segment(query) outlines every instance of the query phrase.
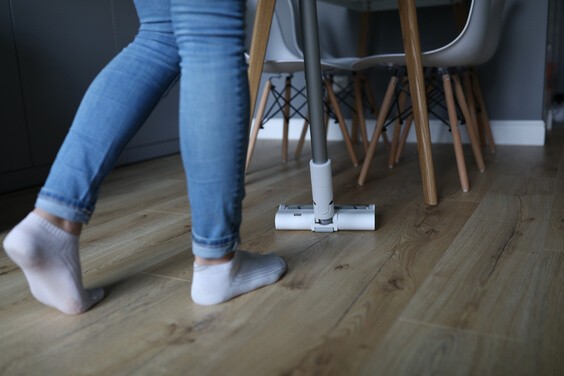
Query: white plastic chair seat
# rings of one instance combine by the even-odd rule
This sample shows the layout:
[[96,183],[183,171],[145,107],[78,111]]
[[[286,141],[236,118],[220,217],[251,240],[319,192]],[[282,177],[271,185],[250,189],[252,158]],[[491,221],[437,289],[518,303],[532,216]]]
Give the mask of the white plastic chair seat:
[[322,70],[347,71],[353,71],[360,70],[356,66],[360,59],[356,57],[343,57],[339,58],[321,58],[321,64]]
[[[300,58],[294,58],[296,59],[278,60],[265,60],[263,67],[263,73],[290,73],[303,72],[305,68],[304,60]],[[321,62],[321,69],[325,72],[330,72],[338,70],[350,70],[350,67],[359,59],[355,58],[337,58]],[[249,55],[245,54],[248,64],[249,60]]]
[[[492,57],[497,47],[501,32],[503,9],[505,0],[472,0],[467,21],[464,28],[452,42],[438,49],[422,52],[421,56],[423,65],[427,67],[452,67],[478,65],[487,61]],[[402,53],[395,54],[381,54],[364,57],[352,65],[354,70],[363,70],[377,65],[406,66],[406,56]]]
[[[263,69],[263,73],[293,73],[302,72],[306,69],[302,51],[298,43],[298,37],[295,23],[294,22],[297,18],[295,12],[294,5],[291,0],[285,0],[276,2],[276,10],[272,22],[266,54]],[[341,58],[331,59],[321,62],[321,71],[328,72],[343,69],[347,69],[358,59],[348,58]],[[246,54],[247,63],[250,55]]]

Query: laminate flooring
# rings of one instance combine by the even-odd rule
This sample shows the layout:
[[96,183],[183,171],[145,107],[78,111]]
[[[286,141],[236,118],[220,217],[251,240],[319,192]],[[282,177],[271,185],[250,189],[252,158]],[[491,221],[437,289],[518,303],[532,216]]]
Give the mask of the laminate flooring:
[[[280,282],[215,307],[199,307],[189,299],[192,270],[189,205],[186,196],[185,179],[179,156],[175,155],[115,169],[104,183],[95,214],[81,236],[81,255],[85,285],[106,287],[107,297],[93,309],[79,316],[65,316],[36,302],[30,294],[23,275],[0,248],[0,375],[311,375],[564,375],[564,134],[549,134],[545,147],[499,146],[496,155],[486,154],[487,171],[479,174],[469,148],[465,147],[471,190],[467,194],[460,191],[452,145],[433,145],[439,202],[435,207],[424,206],[415,144],[408,145],[400,165],[389,170],[385,148],[380,147],[364,187],[355,184],[360,169],[352,167],[342,143],[330,143],[329,151],[333,161],[334,193],[336,204],[377,204],[377,231],[322,233],[274,230],[274,216],[279,203],[311,203],[307,149],[302,158],[280,163],[280,142],[260,140],[246,178],[241,248],[255,252],[280,254],[290,268]],[[33,205],[36,188],[0,195],[0,239]]]

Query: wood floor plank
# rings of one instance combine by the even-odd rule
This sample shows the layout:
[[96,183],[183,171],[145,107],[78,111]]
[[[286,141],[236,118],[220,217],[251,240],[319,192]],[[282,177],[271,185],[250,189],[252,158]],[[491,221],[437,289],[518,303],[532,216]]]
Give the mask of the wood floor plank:
[[557,375],[554,371],[563,369],[559,365],[551,372],[541,372],[547,368],[541,368],[526,343],[507,339],[486,337],[473,332],[450,328],[428,325],[401,320],[394,325],[378,349],[367,361],[360,375],[538,375]]
[[116,217],[125,216],[143,210],[156,210],[167,211],[173,213],[186,214],[189,212],[189,208],[186,190],[186,182],[167,178],[165,179],[152,179],[147,182],[141,183],[134,186],[127,186],[123,185],[122,189],[113,189],[112,192],[103,192],[100,198],[95,211],[87,227],[94,227],[100,224],[104,224]]
[[[134,187],[151,182],[156,180],[173,178],[179,180],[184,180],[184,173],[181,159],[177,153],[172,155],[160,158],[152,159],[147,161],[118,167],[111,171],[103,183],[102,190],[111,195],[115,190],[129,189],[131,191]],[[152,179],[146,179],[149,175]]]
[[[203,310],[188,304],[186,283],[142,274],[120,282],[113,287],[110,295],[94,311],[75,317],[65,317],[46,307],[30,309],[22,315],[15,315],[2,310],[0,325],[3,333],[11,339],[0,344],[0,374],[55,374],[59,375],[84,374],[132,374],[141,369],[154,374],[160,371],[145,362],[168,346],[184,346],[184,356],[188,364],[196,361],[190,350],[190,343],[203,335],[203,325],[218,312],[218,308]],[[30,335],[22,336],[18,333],[23,326],[30,329]],[[92,332],[92,327],[97,327],[96,331]]]
[[560,160],[553,199],[550,215],[550,220],[545,242],[545,248],[551,250],[564,251],[564,152],[563,152]]
[[191,245],[191,238],[188,217],[184,215],[146,211],[141,211],[122,217],[118,217],[102,225],[86,229],[81,239],[81,258],[86,285],[98,286],[110,284],[120,279],[141,271],[154,264],[183,252],[190,253]]
[[379,239],[390,237],[397,241],[392,247],[393,253],[380,270],[375,271],[373,279],[331,332],[326,335],[322,344],[308,352],[296,368],[296,374],[352,375],[357,374],[380,342],[414,295],[419,287],[455,237],[477,205],[473,203],[456,203],[452,201],[441,202],[438,207],[419,208],[420,202],[416,201],[402,214],[400,222],[380,233]]
[[[297,307],[279,307],[283,311],[270,314],[275,323],[280,314],[281,321],[286,316],[301,321],[284,328],[266,328],[259,334],[254,334],[250,339],[245,341],[246,347],[240,350],[246,354],[262,353],[259,364],[253,360],[254,366],[263,374],[285,373],[299,368],[303,358],[299,353],[309,354],[320,348],[340,324],[344,315],[350,312],[350,304],[356,304],[359,295],[390,259],[409,231],[406,228],[411,226],[411,221],[405,219],[416,212],[408,206],[377,233],[372,234],[375,240],[370,241],[367,233],[350,234],[350,233],[335,234],[315,245],[311,250],[289,258],[290,273],[277,287],[289,286],[293,290],[297,288],[301,291],[306,308],[296,303],[290,304]],[[319,248],[334,238],[350,237],[351,242],[359,237],[366,237],[366,240],[347,244],[340,254],[333,254],[327,259],[321,260],[316,258],[324,256],[317,254]],[[438,216],[430,215],[426,224],[421,226],[421,231],[429,237],[436,236],[427,226],[436,221]],[[330,262],[335,270],[328,270],[321,275],[315,270]],[[293,312],[295,309],[306,309],[310,314]],[[269,338],[280,338],[275,344],[269,344]],[[339,278],[340,274],[349,276],[343,283]],[[353,349],[345,352],[355,358]],[[243,373],[243,368],[236,368],[235,373]],[[334,296],[333,290],[340,292],[339,296]],[[279,296],[273,295],[272,299],[278,301]],[[340,306],[343,299],[349,303]],[[326,287],[331,285],[331,290],[327,292]],[[315,318],[313,323],[310,319],[310,315]],[[317,261],[312,265],[312,258]]]
[[[401,316],[399,321],[435,328],[442,328],[449,332],[463,333],[509,343],[519,344],[518,351],[510,349],[490,349],[492,359],[498,367],[504,364],[504,358],[513,356],[512,364],[516,365],[516,373],[510,370],[480,373],[494,375],[503,374],[558,375],[564,373],[564,361],[561,355],[564,351],[564,309],[561,303],[564,299],[561,287],[564,280],[564,255],[560,252],[550,252],[532,253],[517,251],[520,260],[514,260],[518,265],[507,265],[505,276],[497,278],[499,285],[510,278],[507,274],[515,274],[514,271],[524,269],[524,265],[530,265],[528,270],[521,271],[522,277],[514,278],[512,282],[500,287],[489,287],[480,302],[470,298],[458,298],[466,313],[454,312],[447,306],[443,318],[450,314],[452,320],[432,321],[415,320]],[[391,351],[408,363],[415,350],[406,342],[410,340],[405,334],[393,327],[382,342],[387,349],[382,345],[368,357],[375,370],[380,369],[375,359],[387,363],[383,352]],[[481,362],[477,358],[468,363],[459,365],[460,374],[481,374],[472,368]],[[455,362],[460,354],[445,354],[446,361]],[[412,333],[407,336],[411,338],[417,337]],[[445,352],[451,351],[450,347],[445,347]],[[404,337],[399,342],[394,339]],[[428,357],[424,362],[432,362]],[[417,367],[418,363],[408,365]]]
[[[246,367],[244,363],[252,362],[257,374],[276,374],[288,372],[299,360],[303,352],[318,345],[323,335],[333,327],[357,296],[359,287],[367,284],[372,270],[378,270],[383,262],[389,257],[383,246],[377,246],[370,240],[371,234],[353,235],[344,234],[329,236],[289,261],[293,273],[287,275],[278,285],[271,289],[273,295],[269,300],[275,304],[275,310],[270,312],[268,321],[261,320],[241,334],[244,345],[232,350],[212,371],[230,366],[235,374],[244,374]],[[255,315],[261,315],[261,306],[248,299],[247,304],[248,309],[256,311]],[[287,324],[282,326],[272,324],[282,320]],[[245,362],[237,363],[235,359],[245,359]],[[368,250],[364,243],[373,244]],[[372,256],[368,259],[367,252]]]
[[[519,146],[500,146],[494,155],[489,152],[483,152],[486,165],[486,169],[482,174],[478,171],[475,165],[473,156],[468,148],[465,149],[465,158],[467,162],[468,172],[471,187],[469,192],[463,192],[459,190],[453,190],[454,186],[446,181],[438,179],[438,187],[443,189],[439,190],[442,198],[462,201],[479,202],[490,189],[499,175],[522,176],[537,178],[555,178],[558,174],[560,161],[564,155],[561,136],[557,135],[552,139],[547,137],[547,144],[543,147]],[[437,165],[437,177],[441,172],[441,164]],[[447,169],[452,167],[452,164],[447,164]]]
[[25,300],[25,304],[31,303],[32,306],[38,304],[31,296],[24,276],[20,269],[2,251],[2,257],[0,257],[0,280],[2,292],[2,298],[0,301],[0,312],[10,309]]
[[485,197],[414,298],[402,314],[400,318],[474,331],[479,333],[523,340],[536,339],[546,333],[534,323],[549,320],[559,328],[561,318],[551,318],[547,311],[538,309],[545,304],[559,306],[564,294],[550,287],[563,283],[561,260],[543,249],[554,184],[554,179],[507,177],[501,176],[490,194]]
[[[370,274],[365,271],[377,265],[385,254],[377,249],[369,251],[374,254],[368,263],[363,256],[368,251],[364,245],[368,243],[366,237],[374,234],[365,234],[361,236],[343,233],[339,236],[334,235],[324,236],[321,241],[300,252],[294,251],[294,255],[282,254],[288,261],[291,272],[279,283],[235,299],[228,305],[223,305],[227,310],[221,320],[220,327],[215,328],[213,341],[208,344],[200,343],[203,347],[197,351],[203,354],[212,353],[216,361],[197,364],[191,370],[196,374],[219,374],[226,370],[231,374],[249,374],[248,364],[253,364],[252,370],[258,374],[277,374],[288,369],[291,360],[297,358],[303,349],[318,341],[320,333],[331,327],[340,314],[354,299],[356,288]],[[171,372],[180,372],[186,363],[183,355],[174,351],[162,354],[155,362],[165,364]],[[285,325],[273,325],[282,320]],[[217,348],[218,341],[222,344],[221,348]],[[326,289],[329,282],[331,289]]]

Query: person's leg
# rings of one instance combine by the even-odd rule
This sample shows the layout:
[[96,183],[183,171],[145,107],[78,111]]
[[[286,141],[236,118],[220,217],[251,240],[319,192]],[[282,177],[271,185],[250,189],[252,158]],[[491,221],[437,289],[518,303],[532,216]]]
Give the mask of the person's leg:
[[286,269],[284,261],[276,255],[253,255],[236,249],[239,239],[242,200],[244,196],[244,164],[248,140],[249,100],[247,69],[244,57],[244,22],[245,0],[193,1],[171,0],[171,11],[181,62],[180,142],[183,161],[186,172],[192,213],[192,247],[196,258],[192,287],[192,299],[199,304],[217,304],[238,295],[277,281]]
[[78,249],[78,237],[83,223],[87,223],[94,209],[99,187],[105,177],[113,167],[120,153],[142,124],[167,89],[179,74],[179,56],[170,20],[170,6],[168,0],[137,0],[136,4],[141,24],[140,30],[134,41],[109,63],[92,83],[82,101],[70,130],[61,148],[36,202],[36,209],[14,228],[4,241],[4,248],[13,261],[21,267],[36,299],[67,314],[76,314],[84,311],[103,298],[103,290],[97,289],[88,291],[83,288]]

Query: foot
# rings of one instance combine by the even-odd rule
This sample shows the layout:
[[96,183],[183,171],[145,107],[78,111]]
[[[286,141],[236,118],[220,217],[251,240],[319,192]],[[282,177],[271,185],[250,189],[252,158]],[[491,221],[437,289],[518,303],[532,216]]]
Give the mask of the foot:
[[245,251],[237,250],[231,260],[222,264],[210,265],[200,265],[196,262],[194,265],[194,272],[191,293],[193,302],[202,305],[212,305],[221,303],[229,300],[237,296],[254,290],[278,281],[287,268],[285,261],[278,256],[271,254],[265,255],[253,254]]
[[101,288],[87,290],[83,288],[78,248],[80,242],[78,237],[63,230],[35,213],[31,213],[6,236],[3,245],[5,250],[8,255],[23,271],[33,295],[37,300],[46,305],[53,307],[66,314],[72,315],[82,313],[104,298],[104,293]]

